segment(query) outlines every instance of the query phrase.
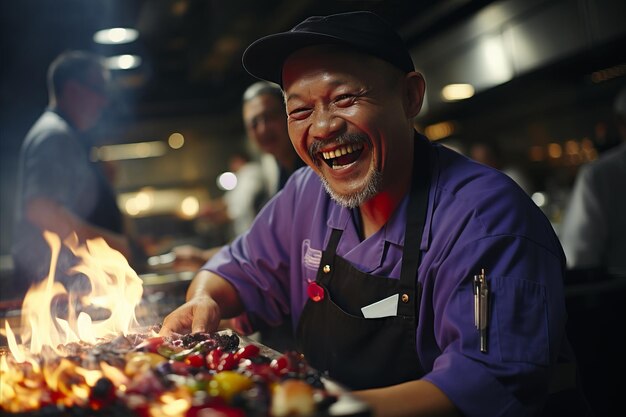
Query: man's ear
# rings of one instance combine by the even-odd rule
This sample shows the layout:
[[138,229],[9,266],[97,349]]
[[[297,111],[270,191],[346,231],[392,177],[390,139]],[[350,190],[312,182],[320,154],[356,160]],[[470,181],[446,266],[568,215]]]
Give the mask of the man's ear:
[[425,82],[423,76],[417,72],[411,72],[406,74],[404,82],[405,88],[405,95],[406,105],[405,109],[407,118],[412,118],[418,115],[421,109],[423,102],[425,91]]

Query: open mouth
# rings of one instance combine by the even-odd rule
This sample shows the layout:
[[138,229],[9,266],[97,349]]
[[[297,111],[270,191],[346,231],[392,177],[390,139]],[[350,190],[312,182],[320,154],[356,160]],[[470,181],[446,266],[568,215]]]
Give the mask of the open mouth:
[[341,146],[329,151],[324,151],[319,153],[326,164],[333,169],[339,169],[348,165],[356,161],[360,156],[364,148],[363,144],[360,143],[356,144],[350,144]]

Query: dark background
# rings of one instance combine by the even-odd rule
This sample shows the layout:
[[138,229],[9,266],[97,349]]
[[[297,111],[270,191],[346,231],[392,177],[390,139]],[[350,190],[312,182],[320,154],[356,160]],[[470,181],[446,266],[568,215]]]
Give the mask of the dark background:
[[[52,59],[66,49],[86,49],[108,56],[126,53],[138,54],[143,61],[137,69],[114,71],[115,89],[113,104],[92,136],[95,145],[165,140],[173,132],[182,132],[187,140],[185,148],[159,158],[113,162],[117,191],[134,192],[147,186],[157,189],[205,188],[211,197],[219,195],[214,178],[226,168],[227,155],[245,139],[240,119],[240,95],[254,79],[241,68],[241,54],[249,43],[261,36],[288,29],[306,17],[355,10],[372,10],[388,20],[409,44],[417,67],[427,80],[426,106],[415,123],[421,131],[438,122],[447,122],[452,129],[443,141],[466,153],[473,142],[481,141],[497,145],[503,162],[520,166],[532,185],[529,192],[543,192],[550,202],[544,208],[557,229],[566,197],[582,158],[544,156],[549,144],[588,139],[598,142],[598,124],[604,125],[609,142],[615,138],[611,116],[613,98],[626,79],[626,3],[619,0],[520,0],[498,1],[476,0],[263,0],[89,0],[19,0],[0,3],[0,155],[1,167],[0,254],[9,253],[16,161],[22,139],[46,105],[45,70]],[[140,36],[134,43],[119,45],[98,45],[91,39],[96,30],[116,26],[138,28]],[[439,90],[447,83],[471,82],[478,93],[469,100],[451,103],[442,101]],[[545,152],[540,160],[528,158],[533,147]]]
[[[591,143],[596,156],[617,140],[611,112],[615,95],[626,83],[626,3],[622,0],[300,0],[17,0],[0,2],[0,265],[3,274],[11,274],[10,246],[18,152],[25,134],[47,105],[45,72],[52,59],[66,49],[85,49],[109,56],[130,52],[143,58],[139,68],[114,72],[115,89],[113,103],[100,124],[90,135],[95,146],[152,141],[164,141],[174,132],[185,134],[185,147],[156,158],[114,161],[111,165],[117,192],[130,195],[143,190],[161,190],[174,198],[191,190],[216,198],[221,192],[214,183],[217,175],[227,169],[227,157],[245,141],[240,112],[241,92],[255,80],[242,70],[241,55],[246,46],[260,36],[288,29],[306,17],[353,10],[372,10],[388,20],[407,41],[418,69],[427,79],[426,105],[415,127],[434,136],[433,124],[446,123],[447,134],[441,140],[465,153],[477,141],[498,146],[503,164],[515,164],[530,179],[530,193],[542,193],[543,208],[557,231],[577,169],[588,159],[579,151],[583,143]],[[624,372],[623,290],[570,288],[568,299],[572,318],[572,337],[583,360],[587,386],[600,415],[607,413],[623,385],[612,381]],[[175,241],[191,241],[202,232],[212,244],[222,239],[214,229],[203,229],[168,208],[129,218],[136,232],[154,242],[173,236]],[[111,46],[94,44],[92,37],[96,30],[116,26],[138,28],[140,36],[134,43]],[[448,83],[471,82],[477,90],[473,98],[453,103],[442,101],[439,90]],[[563,152],[549,156],[550,146],[557,145]]]

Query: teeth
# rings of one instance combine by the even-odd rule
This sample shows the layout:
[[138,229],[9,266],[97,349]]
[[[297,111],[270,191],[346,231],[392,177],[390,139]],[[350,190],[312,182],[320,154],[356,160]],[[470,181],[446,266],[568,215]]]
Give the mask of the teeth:
[[322,152],[322,155],[325,160],[336,158],[353,152],[359,150],[363,148],[363,144],[357,144],[353,145],[348,145],[340,147],[330,151]]

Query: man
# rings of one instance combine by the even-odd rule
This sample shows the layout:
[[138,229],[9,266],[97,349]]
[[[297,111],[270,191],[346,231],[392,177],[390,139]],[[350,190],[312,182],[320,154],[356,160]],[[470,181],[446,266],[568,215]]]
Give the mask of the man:
[[244,93],[242,113],[247,135],[255,146],[259,148],[263,153],[272,158],[262,158],[262,163],[266,172],[268,195],[272,196],[278,192],[285,184],[290,175],[296,170],[304,165],[303,161],[295,153],[288,134],[284,100],[282,91],[277,84],[263,81],[259,81],[248,87]]
[[[248,138],[263,154],[261,161],[262,174],[260,179],[256,169],[241,178],[238,171],[238,187],[230,193],[225,195],[226,211],[231,219],[235,219],[237,212],[254,213],[283,187],[292,173],[305,165],[296,153],[289,138],[282,91],[277,84],[264,81],[259,81],[249,86],[245,91],[242,98],[242,116]],[[258,340],[278,351],[283,352],[294,348],[293,336],[290,321],[286,316],[281,324],[272,326],[258,320],[254,314],[243,314],[231,320],[223,322],[222,326],[231,327]],[[172,249],[175,256],[174,268],[197,271],[222,248],[201,249],[190,245],[184,245]],[[248,229],[253,219],[248,216],[238,222],[238,235]],[[234,201],[232,196],[240,196],[239,201],[246,201],[242,204]],[[242,178],[245,183],[242,190],[239,183]],[[252,193],[247,198],[241,193]],[[264,188],[263,192],[258,192],[260,187]]]
[[[83,135],[96,124],[108,102],[107,91],[110,75],[100,57],[82,51],[72,51],[61,54],[51,64],[48,71],[49,106],[29,131],[23,143],[20,156],[19,177],[14,243],[12,249],[15,266],[15,276],[21,286],[44,279],[48,274],[50,263],[50,250],[43,238],[43,231],[47,230],[58,235],[63,239],[75,232],[81,242],[96,237],[103,237],[109,245],[129,258],[131,254],[129,243],[122,233],[122,217],[116,203],[115,195],[102,170],[89,160],[89,146]],[[75,261],[69,250],[62,250],[58,260],[57,277],[63,280],[63,276]]]
[[[187,293],[187,303],[165,318],[162,333],[215,330],[219,320],[248,310],[269,323],[277,323],[290,312],[301,350],[311,365],[351,388],[380,415],[529,415],[537,412],[546,398],[549,380],[560,353],[566,348],[564,329],[565,315],[562,281],[564,259],[561,248],[545,216],[507,176],[434,144],[413,130],[413,119],[421,109],[425,85],[400,37],[384,22],[372,13],[356,12],[307,19],[289,31],[258,39],[244,52],[243,63],[250,74],[281,84],[286,98],[289,134],[294,148],[310,168],[295,172],[280,193],[262,209],[249,232],[218,253],[195,277]],[[475,296],[474,276],[483,297]]]
[[[264,81],[259,81],[249,86],[245,91],[242,98],[242,116],[248,138],[254,147],[258,148],[263,154],[261,161],[263,192],[249,200],[250,209],[256,209],[274,195],[282,188],[291,174],[305,164],[294,151],[287,129],[287,121],[282,91],[277,84]],[[173,248],[176,268],[196,271],[222,247],[203,249],[188,245]],[[256,194],[259,187],[255,184],[249,188]],[[241,224],[239,232],[244,228]],[[244,210],[241,206],[238,210]],[[251,221],[245,227],[249,227]]]
[[626,189],[626,87],[616,97],[614,105],[615,120],[621,141],[621,145],[607,151],[596,161],[582,167],[576,179],[562,228],[561,236],[567,259],[567,266],[575,271],[595,271],[616,276],[626,276],[626,209],[626,196],[622,190]]

